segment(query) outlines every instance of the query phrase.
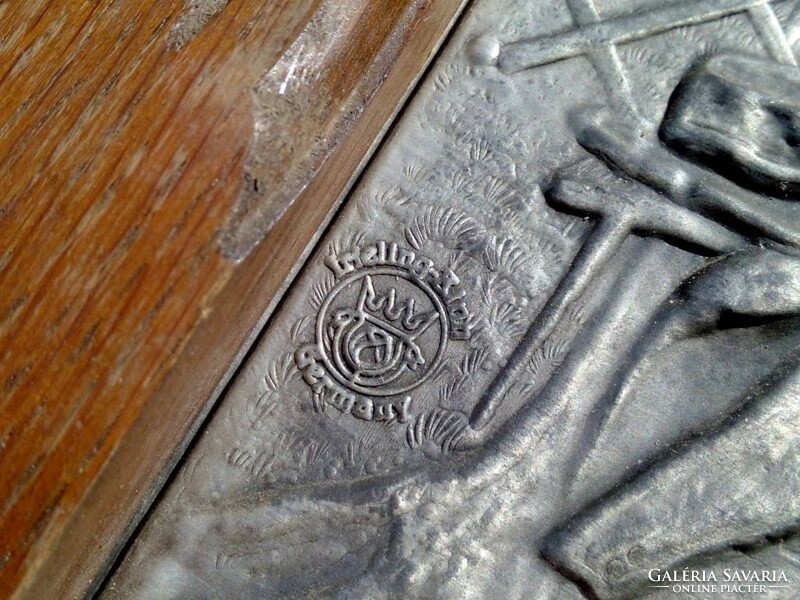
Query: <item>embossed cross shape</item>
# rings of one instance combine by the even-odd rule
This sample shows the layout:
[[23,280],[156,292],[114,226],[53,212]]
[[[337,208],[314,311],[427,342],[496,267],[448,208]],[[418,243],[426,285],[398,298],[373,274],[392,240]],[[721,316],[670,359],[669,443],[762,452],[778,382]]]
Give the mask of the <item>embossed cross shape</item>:
[[533,38],[505,44],[499,52],[498,66],[504,72],[509,74],[579,56],[587,56],[598,73],[612,105],[628,112],[635,111],[629,83],[617,53],[617,44],[630,42],[668,31],[681,26],[696,25],[737,13],[746,12],[770,55],[777,62],[796,65],[796,60],[789,41],[767,0],[713,0],[701,3],[690,0],[633,15],[601,20],[592,0],[567,0],[567,5],[578,28],[553,35]]

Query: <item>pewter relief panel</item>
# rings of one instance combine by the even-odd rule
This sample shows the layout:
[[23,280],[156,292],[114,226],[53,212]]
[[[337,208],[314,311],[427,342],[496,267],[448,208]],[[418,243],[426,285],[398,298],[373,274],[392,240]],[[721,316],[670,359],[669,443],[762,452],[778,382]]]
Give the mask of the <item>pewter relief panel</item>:
[[[800,179],[800,80],[793,43],[800,34],[800,14],[793,2],[603,0],[475,1],[295,284],[103,593],[107,598],[489,598],[672,597],[672,573],[714,573],[716,587],[679,592],[690,597],[795,597],[800,591],[800,453],[798,346],[800,342],[800,214],[796,201]],[[755,571],[759,589],[723,588],[723,574]]]

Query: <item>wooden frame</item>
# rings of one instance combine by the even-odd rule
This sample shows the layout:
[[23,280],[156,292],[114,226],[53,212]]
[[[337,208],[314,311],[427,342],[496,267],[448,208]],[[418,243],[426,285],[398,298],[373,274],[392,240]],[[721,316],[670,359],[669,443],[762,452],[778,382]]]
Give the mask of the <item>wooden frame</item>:
[[[264,3],[216,2],[220,13],[209,14],[177,45],[171,27],[187,17],[180,2],[72,6],[41,0],[0,7],[0,32],[13,31],[0,51],[8,96],[0,111],[0,162],[10,177],[2,193],[0,261],[0,373],[5,392],[0,402],[0,593],[22,598],[82,597],[95,590],[281,297],[282,293],[463,7],[463,0],[390,2],[352,1],[353,10],[361,11],[356,31],[377,30],[381,35],[354,35],[361,47],[352,63],[335,53],[327,57],[342,93],[336,99],[340,106],[355,107],[334,145],[309,169],[307,185],[290,202],[264,240],[240,263],[222,257],[217,241],[241,188],[253,126],[251,88],[325,7],[322,1]],[[317,98],[313,84],[303,91],[308,102]],[[375,86],[358,86],[367,78],[375,78]],[[329,111],[327,126],[341,114]],[[313,139],[297,141],[306,150]]]

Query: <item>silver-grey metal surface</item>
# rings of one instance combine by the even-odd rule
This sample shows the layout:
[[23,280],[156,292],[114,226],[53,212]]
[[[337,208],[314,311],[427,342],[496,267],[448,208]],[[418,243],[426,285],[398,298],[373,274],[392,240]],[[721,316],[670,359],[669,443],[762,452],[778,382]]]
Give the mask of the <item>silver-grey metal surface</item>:
[[105,598],[746,598],[800,598],[800,299],[800,79],[794,45],[800,33],[798,4],[752,0],[477,0],[473,5],[302,273],[103,592]]

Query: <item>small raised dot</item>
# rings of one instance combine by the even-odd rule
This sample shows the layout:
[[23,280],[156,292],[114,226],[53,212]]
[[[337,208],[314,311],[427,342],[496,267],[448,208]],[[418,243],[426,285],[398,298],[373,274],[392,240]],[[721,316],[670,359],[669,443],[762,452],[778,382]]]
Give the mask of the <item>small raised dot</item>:
[[436,514],[436,506],[434,503],[428,502],[419,507],[417,513],[420,517],[427,520],[433,518]]
[[499,57],[500,49],[500,44],[498,40],[491,36],[486,35],[475,38],[468,43],[467,48],[467,56],[471,63],[478,65],[495,65]]

